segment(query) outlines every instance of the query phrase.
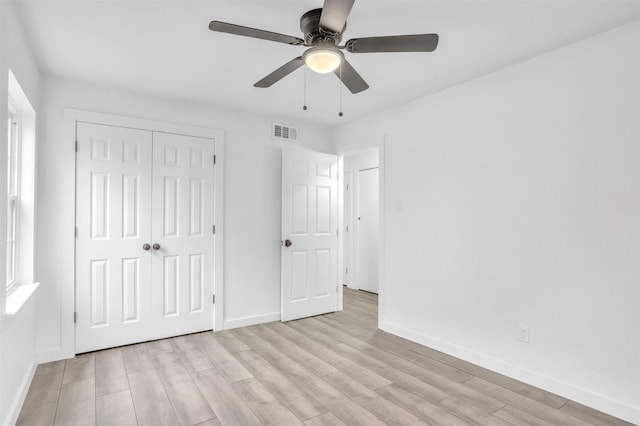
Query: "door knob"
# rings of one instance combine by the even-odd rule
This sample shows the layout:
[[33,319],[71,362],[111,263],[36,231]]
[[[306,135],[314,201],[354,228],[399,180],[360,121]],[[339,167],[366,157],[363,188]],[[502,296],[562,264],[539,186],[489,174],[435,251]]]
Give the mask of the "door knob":
[[146,243],[142,246],[143,250],[147,251],[151,249],[151,246],[147,243]]
[[162,247],[157,243],[154,243],[152,247],[154,250],[158,250]]
[[292,242],[288,239],[286,239],[284,244],[286,247],[290,247],[292,244]]

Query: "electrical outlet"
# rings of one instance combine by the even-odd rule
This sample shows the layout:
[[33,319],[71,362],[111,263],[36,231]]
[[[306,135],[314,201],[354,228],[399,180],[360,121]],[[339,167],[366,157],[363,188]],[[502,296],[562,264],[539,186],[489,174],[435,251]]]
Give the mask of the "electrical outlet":
[[522,324],[518,324],[518,340],[521,342],[526,343],[530,343],[530,327],[526,325]]

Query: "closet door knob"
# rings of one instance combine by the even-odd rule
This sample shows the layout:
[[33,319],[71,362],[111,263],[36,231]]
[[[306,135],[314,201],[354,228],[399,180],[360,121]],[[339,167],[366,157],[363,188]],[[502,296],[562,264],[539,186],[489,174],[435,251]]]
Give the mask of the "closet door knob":
[[162,247],[157,243],[154,243],[153,246],[152,246],[154,250],[158,250]]
[[288,239],[286,240],[285,240],[284,244],[286,247],[290,247],[292,244],[292,242]]
[[147,251],[151,249],[151,246],[147,243],[146,243],[142,246],[143,250]]

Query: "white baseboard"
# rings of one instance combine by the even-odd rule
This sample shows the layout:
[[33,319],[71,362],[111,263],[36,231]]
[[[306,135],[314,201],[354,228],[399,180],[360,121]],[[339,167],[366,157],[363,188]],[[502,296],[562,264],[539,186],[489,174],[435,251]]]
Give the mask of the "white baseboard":
[[224,321],[224,330],[229,329],[260,324],[270,322],[277,321],[281,320],[281,312],[276,312],[274,313],[253,316],[234,319]]
[[29,371],[25,376],[22,382],[17,390],[15,399],[13,401],[5,419],[3,419],[3,425],[8,426],[15,425],[25,400],[31,383],[35,374],[37,365],[34,361]]
[[65,349],[53,349],[45,351],[39,352],[36,354],[37,359],[37,363],[39,364],[67,359],[75,357],[75,351],[72,349],[63,350]]
[[640,407],[633,406],[559,380],[503,361],[444,341],[386,322],[380,324],[380,329],[428,347],[507,376],[590,407],[626,421],[636,424],[640,424]]

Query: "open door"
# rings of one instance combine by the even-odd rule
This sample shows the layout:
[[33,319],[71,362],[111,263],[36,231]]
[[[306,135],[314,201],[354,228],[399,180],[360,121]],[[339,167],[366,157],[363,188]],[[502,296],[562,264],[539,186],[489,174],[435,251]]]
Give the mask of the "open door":
[[285,321],[337,311],[337,242],[338,223],[337,218],[337,156],[298,149],[284,149],[282,165],[282,294],[281,319]]

